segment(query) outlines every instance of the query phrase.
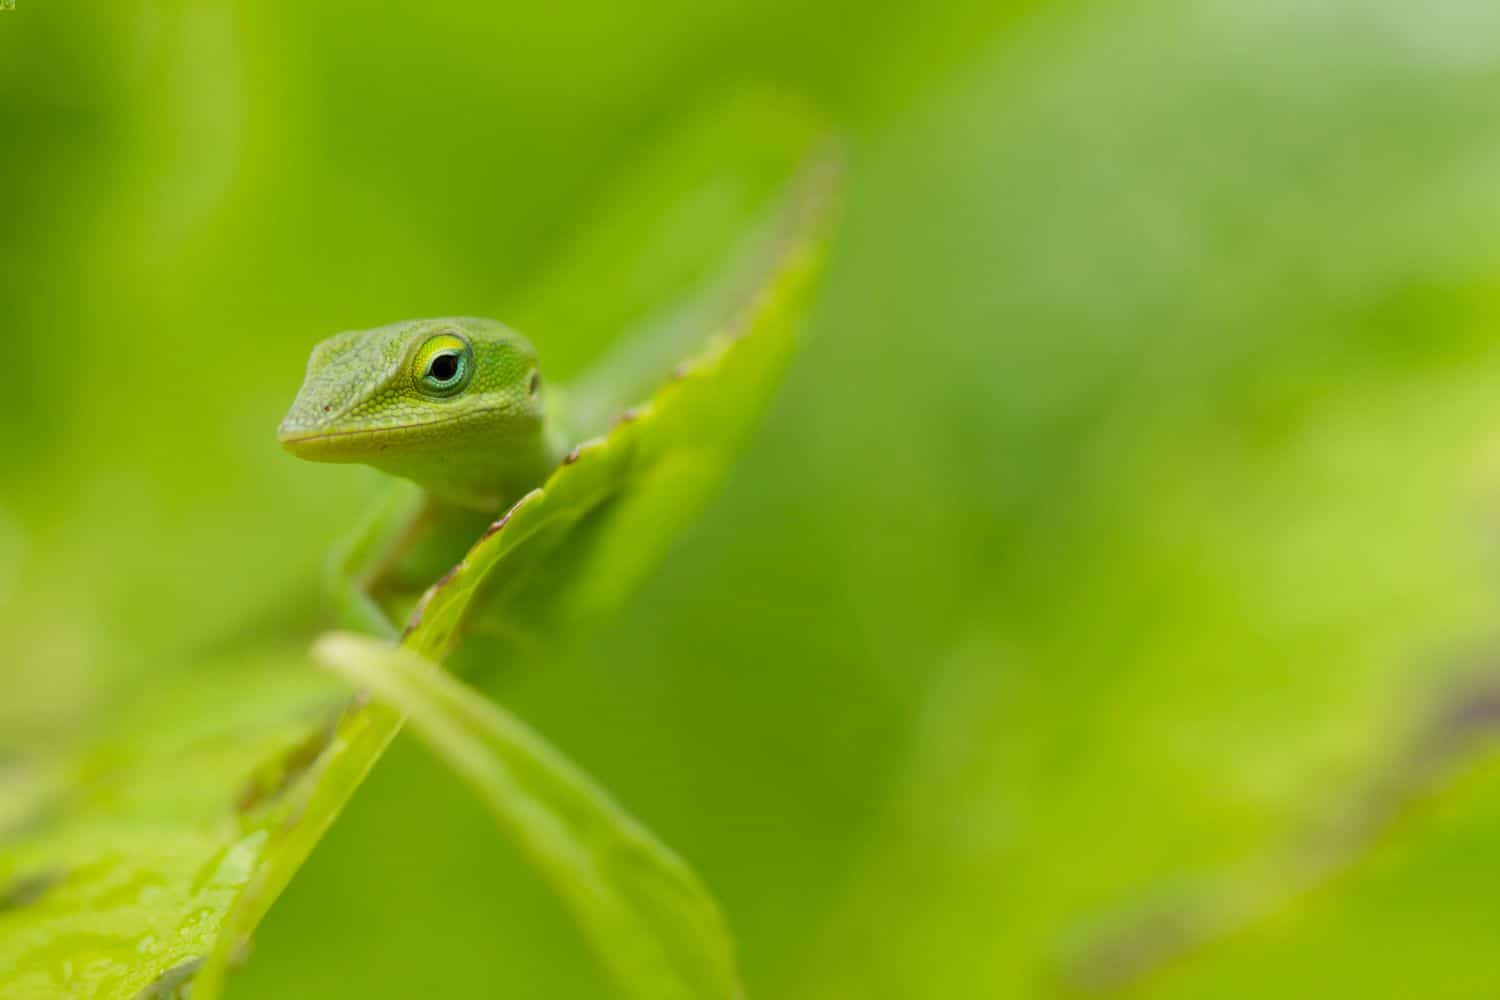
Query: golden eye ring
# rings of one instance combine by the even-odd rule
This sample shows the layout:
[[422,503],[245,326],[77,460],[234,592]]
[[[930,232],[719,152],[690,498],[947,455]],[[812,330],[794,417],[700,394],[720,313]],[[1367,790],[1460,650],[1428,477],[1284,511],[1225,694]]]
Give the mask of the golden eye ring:
[[453,334],[440,334],[429,339],[415,355],[412,366],[413,379],[419,390],[428,395],[440,398],[453,397],[467,388],[472,378],[474,368],[473,349],[466,339]]

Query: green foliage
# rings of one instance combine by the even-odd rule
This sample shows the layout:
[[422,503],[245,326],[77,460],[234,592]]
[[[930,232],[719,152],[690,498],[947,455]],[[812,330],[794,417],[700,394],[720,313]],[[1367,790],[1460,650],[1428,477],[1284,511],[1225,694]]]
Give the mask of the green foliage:
[[132,998],[155,982],[179,983],[213,947],[223,918],[256,871],[274,830],[295,824],[287,793],[327,742],[329,726],[318,722],[339,699],[338,689],[296,667],[296,658],[264,655],[225,665],[213,683],[150,693],[80,752],[21,763],[7,788],[7,802],[26,807],[8,823],[0,856],[0,922],[0,996],[22,1000],[46,997]]
[[428,745],[472,786],[501,826],[568,903],[597,953],[602,957],[624,996],[648,1000],[732,1000],[740,994],[731,944],[719,910],[695,875],[681,860],[617,806],[590,779],[511,716],[422,657],[356,636],[333,634],[321,640],[314,654],[328,667],[401,711]]
[[[14,832],[72,782],[66,745],[99,745],[92,772],[141,801],[140,828],[174,815],[175,782],[129,778],[208,767],[180,744],[182,716],[219,731],[239,693],[307,685],[290,703],[336,706],[345,694],[306,674],[319,560],[379,482],[358,470],[298,467],[270,440],[313,342],[335,330],[454,311],[501,317],[534,339],[563,383],[707,273],[704,256],[665,253],[738,228],[737,183],[701,188],[671,135],[748,79],[810,97],[852,139],[848,217],[815,320],[766,422],[705,517],[682,535],[622,616],[493,657],[463,643],[464,676],[565,752],[699,870],[732,924],[748,995],[791,1000],[1068,996],[1453,998],[1495,996],[1500,788],[1488,697],[1494,671],[1500,219],[1491,118],[1500,71],[1500,9],[1470,0],[1191,0],[837,5],[797,2],[372,5],[51,0],[0,17],[0,327],[8,376],[0,404],[0,824]],[[555,894],[496,834],[491,814],[413,740],[396,738],[263,920],[229,996],[599,996],[609,989]],[[67,882],[38,897],[54,857],[7,870],[0,897],[34,900],[0,920],[66,902]],[[224,820],[245,787],[274,788],[277,770],[253,747],[201,815]],[[615,239],[588,246],[605,205],[636,204]],[[290,762],[321,711],[273,742]],[[707,192],[656,213],[654,191]]]
[[[631,996],[733,997],[738,992],[728,940],[713,904],[686,867],[610,803],[572,765],[496,711],[476,716],[475,698],[399,667],[401,662],[329,640],[324,657],[384,696],[373,704],[362,698],[307,732],[306,712],[273,685],[271,671],[240,677],[264,686],[250,694],[223,687],[217,697],[245,699],[269,716],[241,726],[237,715],[210,708],[198,719],[174,709],[154,721],[171,751],[144,756],[141,732],[132,728],[88,752],[111,763],[103,776],[59,771],[48,794],[68,803],[66,813],[29,815],[19,837],[0,854],[0,875],[11,873],[9,932],[0,948],[0,997],[166,995],[189,981],[199,999],[220,996],[230,967],[248,953],[252,933],[400,729],[406,711],[510,826],[518,826],[526,852],[575,905],[595,947]],[[604,435],[581,443],[545,485],[519,501],[424,598],[402,644],[416,657],[445,657],[457,649],[476,606],[517,628],[546,632],[597,620],[631,591],[724,474],[784,371],[826,242],[839,175],[831,149],[810,155],[805,128],[783,129],[779,159],[758,149],[761,197],[735,201],[740,227],[718,249],[742,299],[730,306],[715,294],[721,313],[698,337],[697,353],[682,360],[673,379]],[[479,751],[525,771],[514,784],[473,761]],[[701,167],[743,177],[748,164],[709,156]],[[194,770],[179,775],[185,745],[193,749]],[[167,813],[156,800],[170,788],[177,808]],[[781,172],[781,191],[762,174],[772,165]],[[695,259],[708,242],[700,243],[677,251]],[[770,132],[747,127],[744,133],[770,142]],[[681,296],[682,274],[665,287]]]

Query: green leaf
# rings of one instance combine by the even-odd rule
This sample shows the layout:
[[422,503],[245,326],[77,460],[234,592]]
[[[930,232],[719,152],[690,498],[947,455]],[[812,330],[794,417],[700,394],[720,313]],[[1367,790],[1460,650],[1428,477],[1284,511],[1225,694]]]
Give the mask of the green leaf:
[[55,755],[44,763],[25,758],[0,765],[1,822],[0,833],[0,999],[167,997],[213,947],[223,915],[243,891],[277,830],[296,826],[296,790],[319,763],[332,732],[329,714],[347,695],[285,653],[274,650],[215,663],[206,674],[147,694],[119,713],[112,728],[87,749]]
[[731,942],[719,908],[687,865],[612,801],[595,783],[521,722],[417,654],[352,634],[332,634],[319,641],[314,654],[325,666],[405,713],[421,739],[472,787],[507,834],[563,898],[624,995],[647,1000],[732,998],[740,994]]

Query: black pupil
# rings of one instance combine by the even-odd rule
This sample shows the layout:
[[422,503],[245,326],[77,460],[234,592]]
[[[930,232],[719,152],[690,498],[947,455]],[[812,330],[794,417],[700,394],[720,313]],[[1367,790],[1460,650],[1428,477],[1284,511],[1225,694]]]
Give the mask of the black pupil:
[[444,354],[434,359],[430,364],[429,374],[437,381],[446,383],[455,379],[459,369],[459,361],[457,356],[452,354]]

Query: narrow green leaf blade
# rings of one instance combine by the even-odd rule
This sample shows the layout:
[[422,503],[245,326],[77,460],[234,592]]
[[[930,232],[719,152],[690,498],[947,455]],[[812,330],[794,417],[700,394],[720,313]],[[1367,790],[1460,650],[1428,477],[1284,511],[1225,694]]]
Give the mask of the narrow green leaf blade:
[[321,663],[405,714],[418,735],[474,789],[501,827],[563,899],[624,995],[641,1000],[729,1000],[740,995],[732,945],[720,910],[689,866],[614,803],[590,778],[518,720],[416,653],[351,634],[335,633],[320,640],[313,653]]

